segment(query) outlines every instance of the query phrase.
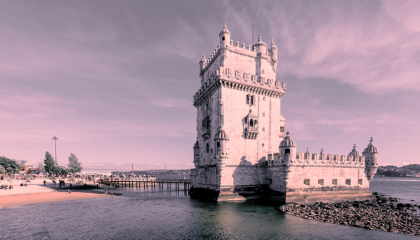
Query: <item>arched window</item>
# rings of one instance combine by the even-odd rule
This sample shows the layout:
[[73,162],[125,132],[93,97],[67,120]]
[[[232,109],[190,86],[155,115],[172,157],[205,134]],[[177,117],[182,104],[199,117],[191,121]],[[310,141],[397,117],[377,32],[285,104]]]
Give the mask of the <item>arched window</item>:
[[246,104],[249,104],[249,95],[247,95],[246,98]]
[[250,101],[250,105],[253,105],[254,101],[254,96],[251,96]]
[[253,125],[253,121],[254,120],[250,119],[250,126],[253,127],[254,123]]
[[225,39],[225,37],[222,37],[222,41],[226,40]]
[[207,142],[206,147],[206,152],[209,153],[209,144]]

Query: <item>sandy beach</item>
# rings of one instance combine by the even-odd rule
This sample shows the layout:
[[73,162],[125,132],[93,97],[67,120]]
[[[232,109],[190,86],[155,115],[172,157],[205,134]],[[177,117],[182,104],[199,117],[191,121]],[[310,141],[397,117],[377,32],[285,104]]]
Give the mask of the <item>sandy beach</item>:
[[105,195],[104,192],[97,192],[83,189],[74,184],[73,183],[74,189],[71,189],[71,193],[68,192],[69,184],[70,183],[66,183],[66,186],[62,188],[59,188],[59,184],[55,185],[48,179],[45,187],[43,183],[44,179],[31,180],[28,184],[27,182],[28,186],[20,186],[21,181],[10,182],[8,181],[1,181],[0,185],[6,184],[8,185],[12,185],[15,187],[13,189],[9,190],[0,189],[0,209],[19,206],[55,202],[77,200],[83,199],[96,198],[106,197],[111,195]]

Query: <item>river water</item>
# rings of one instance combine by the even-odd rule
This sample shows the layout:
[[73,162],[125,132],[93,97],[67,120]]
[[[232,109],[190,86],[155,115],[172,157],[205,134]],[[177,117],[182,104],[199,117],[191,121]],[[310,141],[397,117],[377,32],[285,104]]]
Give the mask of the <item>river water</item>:
[[[246,202],[232,202],[210,203],[192,199],[183,191],[178,192],[173,189],[168,192],[165,186],[165,190],[153,189],[115,189],[114,193],[123,193],[121,196],[24,206],[0,210],[0,239],[381,239],[420,239],[415,237],[386,232],[374,231],[307,220],[284,214],[278,211],[278,207]],[[372,191],[399,198],[403,201],[420,203],[420,178],[375,178],[370,185]]]

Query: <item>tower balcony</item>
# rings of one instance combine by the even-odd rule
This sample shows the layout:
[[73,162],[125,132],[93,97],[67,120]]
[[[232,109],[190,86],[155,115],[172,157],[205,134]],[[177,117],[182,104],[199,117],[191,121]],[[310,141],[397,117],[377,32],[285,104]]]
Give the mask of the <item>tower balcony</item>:
[[245,135],[246,139],[256,139],[258,135],[258,128],[256,127],[246,127],[245,130]]

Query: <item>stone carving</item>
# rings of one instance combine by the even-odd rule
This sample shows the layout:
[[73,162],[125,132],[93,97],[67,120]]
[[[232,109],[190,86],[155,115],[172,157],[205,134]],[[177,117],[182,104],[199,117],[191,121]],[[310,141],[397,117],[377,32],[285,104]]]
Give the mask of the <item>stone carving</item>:
[[257,76],[253,75],[251,77],[251,81],[255,84],[257,81]]
[[279,81],[275,81],[275,86],[278,90],[280,88],[281,84],[281,82]]
[[282,84],[282,88],[286,91],[286,83],[284,81]]
[[270,88],[271,87],[273,83],[273,79],[267,79],[267,84]]
[[226,76],[229,78],[233,77],[232,76],[231,70],[228,68],[226,70]]
[[265,82],[265,78],[263,77],[259,77],[258,80],[261,85],[262,86],[263,86]]
[[239,79],[240,81],[241,75],[239,71],[235,71],[235,77],[238,81]]
[[243,79],[246,83],[249,79],[249,74],[245,73],[243,75]]

